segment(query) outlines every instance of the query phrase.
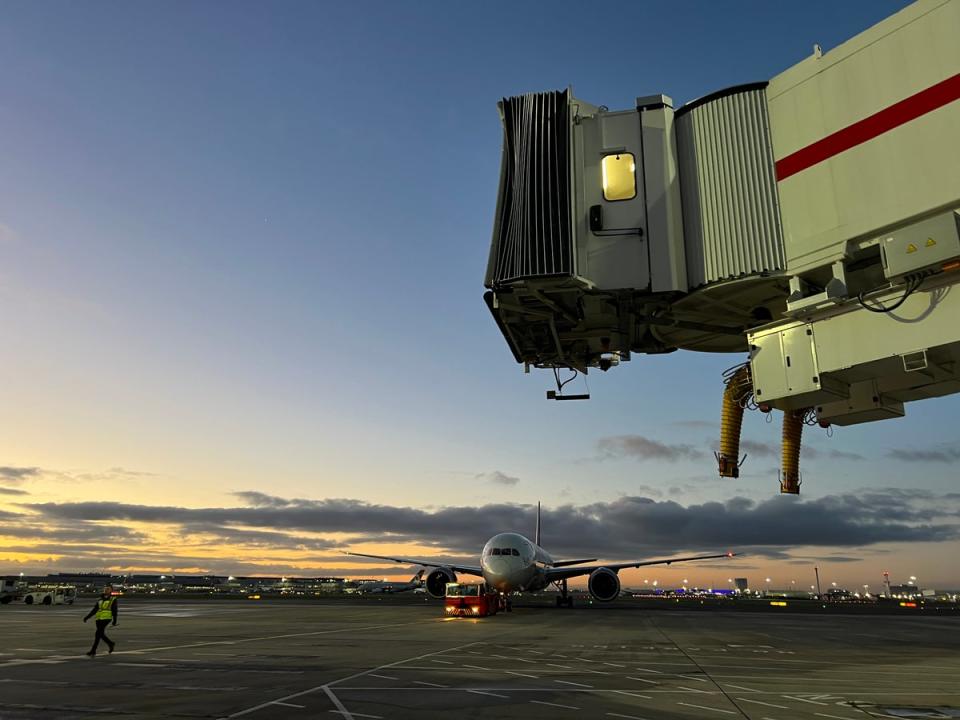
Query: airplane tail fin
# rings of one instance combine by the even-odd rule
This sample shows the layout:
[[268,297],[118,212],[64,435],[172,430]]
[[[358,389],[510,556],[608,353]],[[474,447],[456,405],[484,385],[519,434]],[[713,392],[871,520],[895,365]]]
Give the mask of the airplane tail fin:
[[535,544],[540,547],[541,544],[541,504],[538,500],[535,534]]

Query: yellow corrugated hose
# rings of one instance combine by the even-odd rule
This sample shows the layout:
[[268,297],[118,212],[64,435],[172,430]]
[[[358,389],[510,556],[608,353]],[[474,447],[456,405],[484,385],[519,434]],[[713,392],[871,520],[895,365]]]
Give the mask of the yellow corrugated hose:
[[784,412],[782,435],[782,465],[780,481],[781,487],[781,493],[799,494],[801,481],[799,467],[803,421],[808,409],[799,409]]
[[721,423],[720,448],[716,456],[720,477],[739,477],[739,449],[744,406],[743,402],[752,390],[749,365],[744,365],[731,376],[723,393]]

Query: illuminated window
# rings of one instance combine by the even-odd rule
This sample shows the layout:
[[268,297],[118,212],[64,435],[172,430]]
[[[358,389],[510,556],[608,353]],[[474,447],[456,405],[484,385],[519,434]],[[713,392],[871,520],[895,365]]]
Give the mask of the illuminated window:
[[630,153],[619,153],[604,156],[602,160],[602,181],[604,198],[608,201],[628,200],[636,197],[636,180],[635,173],[636,169],[634,155]]

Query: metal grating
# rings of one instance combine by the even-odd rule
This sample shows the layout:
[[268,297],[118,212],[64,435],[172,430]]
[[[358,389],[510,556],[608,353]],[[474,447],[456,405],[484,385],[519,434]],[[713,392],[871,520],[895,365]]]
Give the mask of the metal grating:
[[500,191],[487,282],[488,286],[523,278],[573,274],[573,261],[570,213],[570,194],[568,92],[530,93],[501,101],[504,136]]
[[675,114],[689,283],[691,288],[717,281],[782,270],[786,266],[764,84],[735,88],[682,109]]

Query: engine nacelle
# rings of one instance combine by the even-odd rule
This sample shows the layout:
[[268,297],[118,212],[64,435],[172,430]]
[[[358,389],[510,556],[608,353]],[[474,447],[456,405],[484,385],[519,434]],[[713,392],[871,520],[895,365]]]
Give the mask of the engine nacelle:
[[618,574],[614,571],[608,568],[599,568],[591,573],[588,580],[588,589],[592,597],[598,601],[607,602],[614,600],[619,596],[621,586]]
[[452,570],[448,568],[437,568],[427,575],[425,582],[426,591],[434,598],[441,598],[445,597],[445,589],[447,583],[456,582],[456,576]]

